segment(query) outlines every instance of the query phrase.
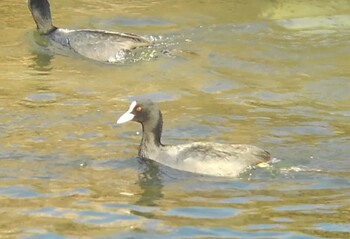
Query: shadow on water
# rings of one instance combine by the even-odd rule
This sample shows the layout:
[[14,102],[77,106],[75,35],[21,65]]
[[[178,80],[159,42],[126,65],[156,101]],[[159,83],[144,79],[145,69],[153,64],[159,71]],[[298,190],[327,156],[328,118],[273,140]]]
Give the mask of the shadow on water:
[[49,54],[42,53],[38,52],[33,52],[33,63],[29,66],[33,69],[40,72],[42,74],[49,74],[52,69],[51,62],[52,58],[53,60],[53,55]]
[[137,159],[140,166],[140,170],[138,176],[138,183],[140,187],[143,191],[139,199],[135,203],[136,205],[151,206],[157,206],[156,201],[163,197],[162,191],[163,185],[161,178],[162,177],[161,172],[157,163],[153,161],[149,160]]
[[41,74],[45,75],[50,73],[52,69],[51,63],[54,57],[54,52],[50,51],[48,47],[48,42],[45,38],[41,37],[39,33],[37,31],[31,32],[30,32],[26,34],[26,39],[30,46],[32,54],[31,61],[33,62],[28,66]]

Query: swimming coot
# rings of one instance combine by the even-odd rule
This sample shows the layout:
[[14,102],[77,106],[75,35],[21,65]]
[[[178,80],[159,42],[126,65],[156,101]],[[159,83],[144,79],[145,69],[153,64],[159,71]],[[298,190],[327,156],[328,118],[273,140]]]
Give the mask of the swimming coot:
[[176,169],[201,174],[220,176],[234,177],[249,167],[265,162],[269,161],[271,157],[270,153],[255,146],[240,144],[223,144],[207,142],[197,142],[179,145],[163,145],[161,142],[161,137],[163,121],[161,112],[155,104],[149,100],[140,100],[132,102],[128,110],[117,120],[117,124],[121,124],[130,121],[135,121],[141,123],[143,131],[142,138],[138,153],[139,157],[153,160],[157,162]]
[[60,47],[71,50],[87,58],[99,61],[108,62],[115,62],[125,55],[125,52],[140,47],[145,47],[151,45],[149,41],[142,37],[134,34],[126,33],[112,32],[100,30],[84,29],[72,30],[59,28],[55,27],[52,23],[49,1],[45,0],[28,0],[28,6],[36,23],[37,27],[39,33],[53,43],[58,45]]

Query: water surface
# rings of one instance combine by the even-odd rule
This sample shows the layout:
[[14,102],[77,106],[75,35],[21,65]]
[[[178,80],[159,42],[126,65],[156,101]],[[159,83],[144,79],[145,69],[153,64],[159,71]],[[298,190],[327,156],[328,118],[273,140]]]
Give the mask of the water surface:
[[[147,37],[157,43],[153,50],[156,57],[139,59],[125,64],[110,65],[53,53],[38,43],[34,24],[25,1],[3,0],[0,4],[0,13],[2,21],[0,44],[0,234],[2,238],[239,238],[350,238],[350,232],[350,143],[350,47],[350,6],[347,0],[307,2],[301,1],[109,1],[51,1],[54,23],[59,26],[73,28],[79,27],[133,32]],[[159,165],[140,162],[136,157],[140,136],[136,132],[140,130],[139,125],[130,123],[115,128],[115,119],[124,112],[135,97],[147,97],[157,102],[162,110],[165,122],[164,143],[179,143],[195,141],[207,141],[254,144],[268,150],[281,161],[268,168],[260,168],[246,172],[234,179],[209,177],[181,172]],[[176,54],[161,54],[166,50]]]

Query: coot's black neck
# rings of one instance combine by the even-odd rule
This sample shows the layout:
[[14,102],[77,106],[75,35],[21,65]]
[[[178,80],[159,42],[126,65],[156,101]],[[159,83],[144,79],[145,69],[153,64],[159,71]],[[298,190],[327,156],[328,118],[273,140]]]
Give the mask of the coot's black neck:
[[49,34],[55,30],[57,29],[52,23],[50,7],[49,2],[46,0],[29,0],[28,2],[28,6],[36,23],[37,27],[38,30],[40,34]]
[[146,122],[142,123],[142,127],[143,133],[141,142],[139,150],[139,155],[140,157],[149,158],[149,154],[154,150],[164,145],[161,142],[162,127],[163,125],[162,115],[160,111],[159,110],[159,115],[158,120],[154,123],[150,122]]

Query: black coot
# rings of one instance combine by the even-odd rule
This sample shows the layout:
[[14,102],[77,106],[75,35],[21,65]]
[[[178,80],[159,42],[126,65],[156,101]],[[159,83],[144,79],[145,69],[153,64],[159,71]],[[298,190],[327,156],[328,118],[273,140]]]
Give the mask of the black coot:
[[151,45],[149,41],[142,37],[134,34],[126,33],[112,32],[100,30],[84,29],[72,30],[55,27],[52,23],[49,1],[45,0],[28,0],[28,6],[36,23],[39,33],[53,43],[58,45],[60,47],[71,50],[87,58],[99,61],[113,63],[119,61],[125,54],[125,52],[140,47],[145,47]]
[[142,158],[147,158],[176,169],[195,173],[219,176],[235,177],[249,167],[265,162],[269,161],[271,157],[270,153],[257,147],[252,145],[236,144],[223,144],[207,142],[197,142],[179,145],[163,145],[161,142],[161,137],[163,121],[161,112],[155,104],[149,100],[140,100],[132,102],[128,110],[117,120],[117,124],[121,124],[130,121],[134,121],[138,122],[142,125],[143,133],[138,155]]

